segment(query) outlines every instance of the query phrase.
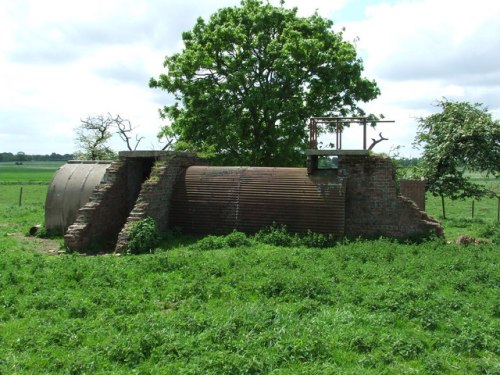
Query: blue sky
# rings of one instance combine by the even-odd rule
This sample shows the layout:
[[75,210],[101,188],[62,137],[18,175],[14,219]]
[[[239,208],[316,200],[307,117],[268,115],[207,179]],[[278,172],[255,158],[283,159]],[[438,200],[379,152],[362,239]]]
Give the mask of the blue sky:
[[[109,113],[118,114],[129,119],[144,138],[141,149],[159,149],[155,134],[164,123],[158,116],[158,108],[171,100],[165,93],[147,88],[148,79],[162,74],[164,57],[182,48],[181,33],[191,28],[198,16],[207,17],[221,7],[237,5],[240,0],[152,0],[148,1],[130,0],[44,0],[0,0],[0,152],[25,152],[29,154],[68,153],[75,151],[74,130],[86,116]],[[379,128],[389,140],[378,144],[374,151],[388,152],[401,145],[400,154],[408,157],[420,154],[410,146],[416,133],[416,118],[433,113],[435,101],[442,98],[485,103],[496,118],[500,116],[500,2],[485,0],[461,2],[449,0],[395,0],[391,1],[317,0],[288,0],[285,6],[297,6],[301,16],[310,15],[316,8],[321,15],[334,21],[336,31],[345,28],[344,38],[355,43],[359,54],[364,60],[365,76],[378,82],[382,92],[379,98],[365,106],[366,112],[381,113],[397,122]],[[354,128],[351,134],[344,134],[344,147],[358,148],[360,136]],[[112,146],[117,150],[123,149],[123,144],[115,139]]]

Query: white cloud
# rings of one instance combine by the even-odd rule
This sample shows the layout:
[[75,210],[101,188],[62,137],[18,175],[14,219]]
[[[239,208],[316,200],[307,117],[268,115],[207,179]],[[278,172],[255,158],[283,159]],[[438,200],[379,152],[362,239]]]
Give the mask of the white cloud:
[[[166,93],[148,89],[149,78],[163,72],[162,62],[165,56],[181,48],[181,33],[192,28],[198,16],[206,19],[220,7],[239,5],[239,0],[198,1],[192,0],[155,0],[144,2],[133,0],[89,0],[83,1],[49,0],[44,1],[30,0],[0,1],[0,10],[2,53],[0,60],[2,79],[0,106],[0,151],[16,152],[20,149],[28,153],[73,152],[73,129],[80,124],[80,119],[90,115],[110,112],[129,119],[135,125],[140,125],[138,131],[147,137],[143,147],[159,147],[155,136],[163,122],[158,115],[159,103],[166,104],[173,98]],[[300,15],[310,15],[317,9],[323,16],[342,6],[343,1],[311,1],[306,4],[291,0],[286,3],[287,7],[298,6]]]
[[498,72],[500,68],[497,62],[500,55],[500,2],[480,0],[473,2],[460,2],[445,0],[424,0],[426,1],[403,2],[392,5],[384,4],[368,7],[366,20],[348,25],[348,32],[360,37],[359,48],[369,55],[370,72],[383,76],[381,78],[399,80],[417,78],[433,78],[442,77],[446,79],[455,74]]
[[[333,13],[343,8],[346,4],[348,0],[318,0],[314,1],[294,0],[287,0],[284,5],[288,8],[298,8],[298,15],[304,17],[309,16],[313,14],[317,11],[320,16],[327,17],[331,17]],[[280,0],[273,0],[269,2],[276,6],[280,4]]]
[[392,4],[380,4],[367,7],[364,20],[342,24],[346,29],[345,35],[348,40],[360,39],[356,43],[358,51],[364,60],[366,76],[375,79],[381,88],[382,95],[365,107],[374,113],[383,113],[397,122],[393,130],[386,131],[389,138],[400,140],[413,155],[410,145],[416,130],[415,118],[428,115],[436,110],[432,104],[444,97],[453,100],[481,102],[489,106],[494,115],[500,108],[500,99],[497,95],[500,89],[500,38],[500,3],[486,0],[470,2],[460,2],[448,0],[425,0],[421,1],[403,1]]

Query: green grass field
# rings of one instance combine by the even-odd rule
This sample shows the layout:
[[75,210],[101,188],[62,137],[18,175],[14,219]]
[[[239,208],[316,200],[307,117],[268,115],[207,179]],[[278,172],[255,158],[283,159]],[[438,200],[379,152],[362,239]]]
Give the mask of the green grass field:
[[51,180],[54,174],[55,170],[66,162],[29,162],[23,162],[23,165],[16,165],[12,162],[0,162],[0,185],[13,184],[48,184]]
[[[10,176],[10,183],[0,185],[0,374],[130,374],[500,374],[500,301],[498,293],[500,283],[498,243],[461,246],[441,240],[428,241],[418,245],[398,243],[383,239],[375,241],[343,241],[330,248],[284,247],[259,242],[252,238],[214,250],[205,250],[207,241],[178,237],[166,241],[151,254],[119,257],[111,256],[50,255],[40,251],[40,242],[23,237],[31,225],[43,222],[43,206],[49,178],[26,176],[21,180]],[[462,202],[463,207],[448,213],[449,219],[444,222],[446,232],[455,231],[459,223],[464,234],[479,235],[493,242],[498,236],[499,227],[492,207],[472,222],[466,202]],[[24,190],[22,206],[17,205],[20,186]],[[58,250],[61,239],[57,237],[51,245]],[[432,210],[434,198],[428,197],[428,208]]]
[[38,224],[43,224],[44,218],[44,207],[48,186],[55,172],[64,162],[23,162],[23,165],[16,165],[12,162],[2,162],[0,165],[0,226],[9,227],[11,231],[26,233],[31,226]]
[[[492,226],[498,225],[499,199],[486,197],[479,200],[474,200],[470,199],[464,200],[452,200],[445,197],[446,220],[442,216],[441,199],[428,194],[426,198],[426,211],[436,219],[440,220],[445,229],[445,234],[448,239],[453,240],[462,235],[467,235],[475,237],[489,237],[483,234],[490,231]],[[476,173],[470,175],[473,182],[484,185],[490,190],[500,196],[500,180],[493,177],[489,177]],[[472,209],[474,203],[474,216]]]

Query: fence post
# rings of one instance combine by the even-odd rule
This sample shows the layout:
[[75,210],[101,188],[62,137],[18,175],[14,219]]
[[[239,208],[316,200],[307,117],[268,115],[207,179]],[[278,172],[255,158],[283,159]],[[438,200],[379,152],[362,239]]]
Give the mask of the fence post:
[[474,219],[474,212],[475,210],[474,211],[475,206],[474,208],[475,204],[475,200],[472,200],[472,219]]
[[20,188],[19,201],[19,206],[23,205],[22,204],[22,203],[23,187]]

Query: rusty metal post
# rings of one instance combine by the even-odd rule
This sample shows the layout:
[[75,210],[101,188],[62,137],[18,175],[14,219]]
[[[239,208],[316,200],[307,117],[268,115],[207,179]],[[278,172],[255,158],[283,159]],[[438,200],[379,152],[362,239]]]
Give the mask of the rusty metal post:
[[311,117],[309,125],[310,137],[310,145],[309,143],[310,149],[317,149],[317,130],[316,121],[312,118]]
[[362,122],[363,126],[363,150],[366,150],[367,148],[367,135],[366,122],[366,118],[364,118]]
[[342,148],[342,134],[343,130],[342,123],[340,123],[339,134],[339,150],[343,149]]
[[335,124],[336,134],[336,141],[335,145],[337,150],[341,149],[340,148],[339,143],[339,123],[337,119],[336,121],[336,126]]

